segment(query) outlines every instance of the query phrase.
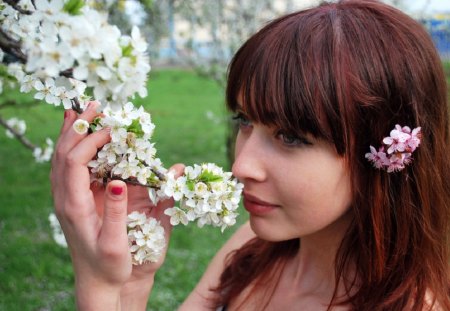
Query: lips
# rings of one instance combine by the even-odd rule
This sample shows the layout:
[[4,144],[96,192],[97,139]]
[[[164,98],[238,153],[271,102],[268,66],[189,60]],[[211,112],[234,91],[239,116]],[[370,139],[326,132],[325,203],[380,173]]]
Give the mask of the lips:
[[250,194],[244,192],[243,199],[244,206],[245,208],[250,214],[258,216],[262,216],[267,214],[271,212],[277,208],[279,208],[279,205],[276,205],[265,201],[260,199],[257,197]]

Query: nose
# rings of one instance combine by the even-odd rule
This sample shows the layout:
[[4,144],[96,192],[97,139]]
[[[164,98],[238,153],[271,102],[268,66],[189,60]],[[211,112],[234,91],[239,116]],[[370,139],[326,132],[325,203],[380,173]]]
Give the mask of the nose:
[[267,177],[267,169],[265,158],[266,160],[265,154],[264,139],[262,134],[258,132],[258,130],[254,128],[250,133],[245,133],[239,132],[236,140],[235,155],[235,160],[232,169],[232,174],[242,182],[248,181],[261,182],[265,181]]

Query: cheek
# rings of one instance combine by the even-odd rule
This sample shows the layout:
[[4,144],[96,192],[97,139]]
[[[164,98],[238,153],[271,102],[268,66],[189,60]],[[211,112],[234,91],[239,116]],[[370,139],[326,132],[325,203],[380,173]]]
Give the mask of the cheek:
[[286,204],[292,207],[291,211],[296,214],[301,213],[306,217],[313,221],[317,221],[321,219],[326,221],[334,219],[346,213],[351,203],[351,192],[350,179],[346,170],[341,163],[334,161],[329,163],[324,161],[319,165],[305,165],[299,168],[284,171],[280,176],[284,176],[279,183],[281,186],[279,189],[283,196]]

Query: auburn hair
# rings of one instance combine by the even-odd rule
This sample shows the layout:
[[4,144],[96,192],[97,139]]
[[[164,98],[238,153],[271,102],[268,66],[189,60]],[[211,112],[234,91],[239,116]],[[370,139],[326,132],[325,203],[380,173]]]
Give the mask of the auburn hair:
[[[377,1],[361,1],[349,0],[325,4],[281,17],[271,22],[251,37],[237,52],[229,66],[226,96],[228,107],[233,111],[237,110],[239,97],[246,115],[256,122],[281,128],[290,133],[309,133],[334,145],[336,150],[348,163],[352,187],[352,220],[335,258],[336,287],[328,308],[336,304],[345,304],[356,310],[423,310],[436,304],[445,310],[450,310],[449,234],[450,204],[450,147],[446,81],[441,61],[432,41],[422,26],[401,11]],[[255,238],[228,256],[226,267],[221,276],[219,286],[214,289],[214,305],[219,306],[234,300],[246,289],[248,294],[273,291],[284,264],[301,248],[301,239],[278,242],[270,242]],[[413,153],[413,163],[400,172],[390,173],[374,168],[365,158],[370,145],[379,146],[396,124],[413,128],[421,125],[422,139],[420,147]],[[345,279],[346,297],[337,297],[337,283]],[[267,305],[271,294],[264,296]],[[354,273],[349,276],[350,268]]]

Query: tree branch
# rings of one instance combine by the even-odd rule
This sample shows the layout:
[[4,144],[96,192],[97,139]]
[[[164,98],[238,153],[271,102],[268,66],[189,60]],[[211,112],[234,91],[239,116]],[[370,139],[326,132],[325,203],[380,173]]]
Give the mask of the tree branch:
[[[27,10],[26,10],[22,8],[18,5],[18,1],[10,0],[4,0],[4,2],[11,6],[14,9],[20,13],[26,15],[30,15],[34,12]],[[34,3],[33,4],[34,6]]]
[[19,134],[15,129],[8,125],[5,119],[3,119],[0,115],[0,125],[1,125],[11,132],[14,136],[16,138],[27,148],[33,151],[33,150],[38,147],[36,146],[27,139],[23,134]]
[[17,58],[20,62],[25,63],[26,63],[27,59],[26,55],[20,50],[20,42],[12,38],[0,28],[0,48],[5,52],[12,55]]
[[0,104],[0,109],[3,109],[10,106],[16,106],[17,104],[17,102],[12,100],[11,100],[4,102]]
[[76,97],[72,99],[72,110],[76,111],[79,115],[80,114],[84,111],[81,108],[81,106],[77,98]]
[[[158,190],[160,189],[160,187],[153,185],[144,185],[139,182],[136,180],[129,179],[125,179],[115,176],[111,177],[113,178],[107,178],[107,180],[119,180],[131,185],[142,186],[142,187],[151,188]],[[103,184],[106,185],[106,183]]]
[[17,101],[12,100],[8,100],[0,104],[0,110],[8,107],[17,106],[14,108],[19,109],[27,109],[33,106],[35,106],[39,105],[39,103],[35,101],[31,103],[24,104],[20,104],[20,106]]

